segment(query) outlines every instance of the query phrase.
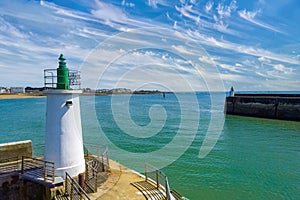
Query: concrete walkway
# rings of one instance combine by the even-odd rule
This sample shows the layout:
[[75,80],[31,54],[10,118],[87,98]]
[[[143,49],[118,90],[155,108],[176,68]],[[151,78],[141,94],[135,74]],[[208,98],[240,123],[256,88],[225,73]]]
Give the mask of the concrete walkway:
[[112,200],[110,199],[119,200],[144,200],[146,199],[140,191],[130,184],[131,183],[145,180],[144,178],[131,170],[125,167],[114,161],[110,160],[110,166],[111,172],[108,178],[104,184],[103,184],[97,189],[97,193],[89,194],[90,198],[94,200]]

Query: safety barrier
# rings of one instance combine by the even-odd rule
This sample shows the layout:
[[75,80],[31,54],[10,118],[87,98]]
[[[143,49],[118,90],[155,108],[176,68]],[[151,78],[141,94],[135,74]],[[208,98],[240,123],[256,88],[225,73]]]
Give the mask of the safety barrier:
[[72,200],[90,200],[90,199],[88,195],[72,177],[67,173],[66,172],[65,187],[65,196],[69,197]]
[[22,157],[21,174],[26,177],[29,178],[46,181],[53,183],[54,183],[55,177],[54,163],[53,162],[45,161],[40,159],[23,156]]

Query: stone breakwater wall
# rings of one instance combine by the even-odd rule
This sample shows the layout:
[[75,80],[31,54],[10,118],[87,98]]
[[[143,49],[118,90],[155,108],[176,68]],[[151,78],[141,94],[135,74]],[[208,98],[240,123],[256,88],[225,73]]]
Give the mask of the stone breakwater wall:
[[31,140],[25,140],[27,141],[22,141],[7,143],[0,144],[0,159],[6,159],[14,157],[18,157],[20,160],[22,157],[23,156],[32,157],[32,144]]
[[246,116],[276,119],[283,120],[300,121],[300,94],[241,94],[237,94],[234,96],[230,96],[226,97],[225,108],[225,112],[226,114]]

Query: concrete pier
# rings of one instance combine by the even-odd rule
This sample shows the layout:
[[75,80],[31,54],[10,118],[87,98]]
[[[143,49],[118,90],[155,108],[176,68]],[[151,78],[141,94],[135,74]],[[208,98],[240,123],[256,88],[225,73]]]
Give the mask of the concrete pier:
[[234,96],[230,96],[226,97],[225,108],[225,112],[226,114],[246,116],[265,118],[284,120],[296,121],[300,121],[300,94],[235,94]]

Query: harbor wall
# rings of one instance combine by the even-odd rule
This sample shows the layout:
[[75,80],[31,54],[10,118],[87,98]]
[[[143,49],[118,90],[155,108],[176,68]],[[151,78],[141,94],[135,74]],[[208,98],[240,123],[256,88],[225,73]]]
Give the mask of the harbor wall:
[[225,112],[226,114],[246,116],[276,119],[283,120],[300,121],[300,95],[294,94],[296,95],[284,94],[237,94],[235,95],[226,97],[225,108]]
[[31,140],[25,140],[27,141],[23,141],[7,143],[0,144],[0,158],[2,159],[6,159],[16,157],[22,158],[22,156],[32,157],[32,144]]

